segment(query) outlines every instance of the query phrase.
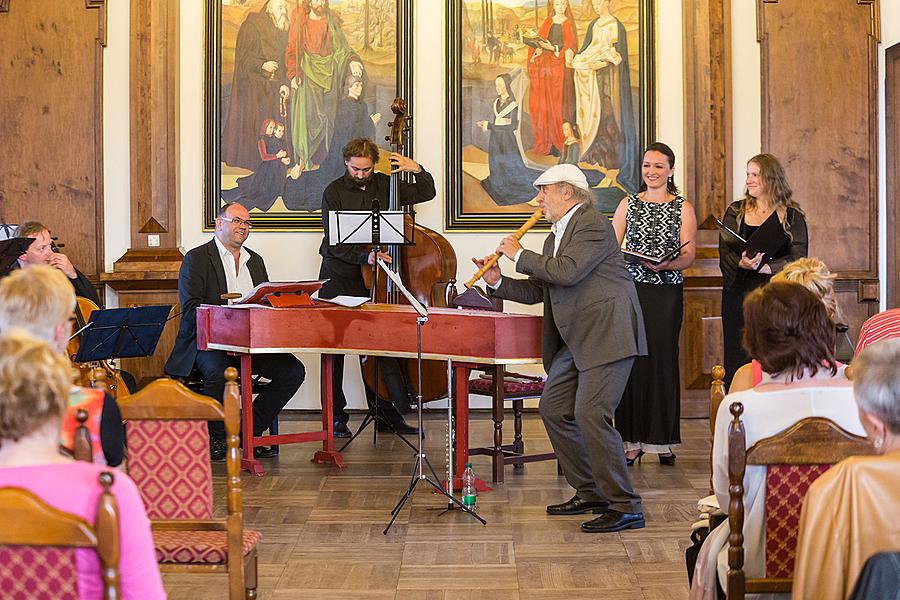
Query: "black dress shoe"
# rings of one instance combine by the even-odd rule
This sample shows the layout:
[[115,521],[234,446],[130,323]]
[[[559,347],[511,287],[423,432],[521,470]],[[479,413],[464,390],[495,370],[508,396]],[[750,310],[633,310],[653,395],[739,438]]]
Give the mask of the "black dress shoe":
[[333,437],[338,438],[347,438],[352,437],[352,433],[346,423],[339,421],[335,421],[333,425]]
[[398,418],[384,421],[380,419],[376,422],[377,431],[382,432],[391,432],[408,435],[417,435],[419,432],[418,428],[409,424],[400,417]]
[[263,459],[272,458],[278,456],[278,452],[272,447],[261,446],[259,447],[255,447],[253,451],[254,458],[259,459]]
[[214,462],[220,462],[225,460],[227,449],[226,442],[222,439],[210,438],[210,460]]
[[605,513],[608,507],[608,503],[601,501],[591,501],[583,499],[575,495],[571,499],[564,503],[547,506],[547,513],[553,515],[573,515],[582,514],[590,512],[597,514]]
[[645,523],[643,513],[623,513],[613,510],[609,510],[602,515],[588,522],[582,523],[581,530],[587,533],[604,533],[621,531],[627,529],[639,529],[645,527]]

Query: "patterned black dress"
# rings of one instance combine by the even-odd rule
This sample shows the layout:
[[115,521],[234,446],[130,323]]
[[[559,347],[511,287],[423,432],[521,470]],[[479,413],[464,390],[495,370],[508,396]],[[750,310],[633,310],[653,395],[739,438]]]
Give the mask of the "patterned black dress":
[[[638,264],[627,263],[627,267],[635,283],[643,314],[648,346],[648,355],[636,357],[627,387],[615,415],[615,425],[627,446],[635,444],[669,446],[680,442],[680,422],[679,338],[683,314],[683,276],[681,271],[661,271],[657,273]],[[679,196],[667,203],[645,202],[635,195],[629,197],[625,231],[626,248],[653,256],[659,256],[680,246],[681,216],[684,198]],[[666,452],[666,450],[649,448],[651,452]]]

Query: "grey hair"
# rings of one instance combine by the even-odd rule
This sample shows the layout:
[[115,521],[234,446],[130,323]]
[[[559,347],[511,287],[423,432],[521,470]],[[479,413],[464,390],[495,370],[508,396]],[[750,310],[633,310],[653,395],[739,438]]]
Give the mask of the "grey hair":
[[861,410],[882,420],[890,432],[900,435],[900,360],[900,338],[893,338],[877,342],[865,348],[852,361],[854,395]]
[[592,201],[592,193],[579,187],[567,182],[560,182],[553,185],[555,185],[569,189],[572,198],[579,203],[584,204],[590,204]]

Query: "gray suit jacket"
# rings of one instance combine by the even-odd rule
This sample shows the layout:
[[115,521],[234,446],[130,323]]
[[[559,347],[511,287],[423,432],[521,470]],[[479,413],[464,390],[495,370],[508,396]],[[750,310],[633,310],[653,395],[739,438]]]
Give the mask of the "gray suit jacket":
[[491,293],[498,297],[526,304],[544,303],[542,350],[544,368],[549,371],[554,356],[565,345],[572,353],[576,367],[581,371],[629,357],[647,354],[643,317],[633,281],[626,269],[614,231],[608,219],[591,206],[583,205],[576,209],[564,232],[557,255],[553,258],[554,234],[550,234],[545,241],[542,254],[523,250],[516,265],[517,272],[528,275],[528,279],[503,278],[500,287]]

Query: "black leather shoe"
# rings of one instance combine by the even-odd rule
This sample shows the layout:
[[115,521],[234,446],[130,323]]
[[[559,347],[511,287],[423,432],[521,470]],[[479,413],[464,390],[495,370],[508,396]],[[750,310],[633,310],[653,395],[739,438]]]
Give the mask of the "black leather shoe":
[[214,462],[220,462],[225,460],[227,449],[225,441],[221,439],[210,438],[210,460]]
[[347,438],[352,437],[352,433],[346,423],[339,421],[335,421],[333,425],[333,437],[338,438]]
[[377,420],[376,425],[377,431],[382,432],[392,432],[407,435],[417,435],[419,432],[418,428],[409,424],[399,416],[399,419],[394,419],[387,421]]
[[608,505],[606,502],[585,500],[575,495],[571,499],[564,503],[547,506],[546,510],[548,514],[555,515],[574,515],[588,513],[601,514],[606,512]]
[[272,447],[261,446],[259,447],[255,447],[253,451],[254,458],[259,459],[263,459],[272,458],[278,456],[278,452]]
[[639,529],[645,527],[645,523],[643,513],[623,513],[613,510],[608,510],[603,515],[587,522],[581,524],[581,531],[588,533],[604,533],[621,531],[627,529]]

